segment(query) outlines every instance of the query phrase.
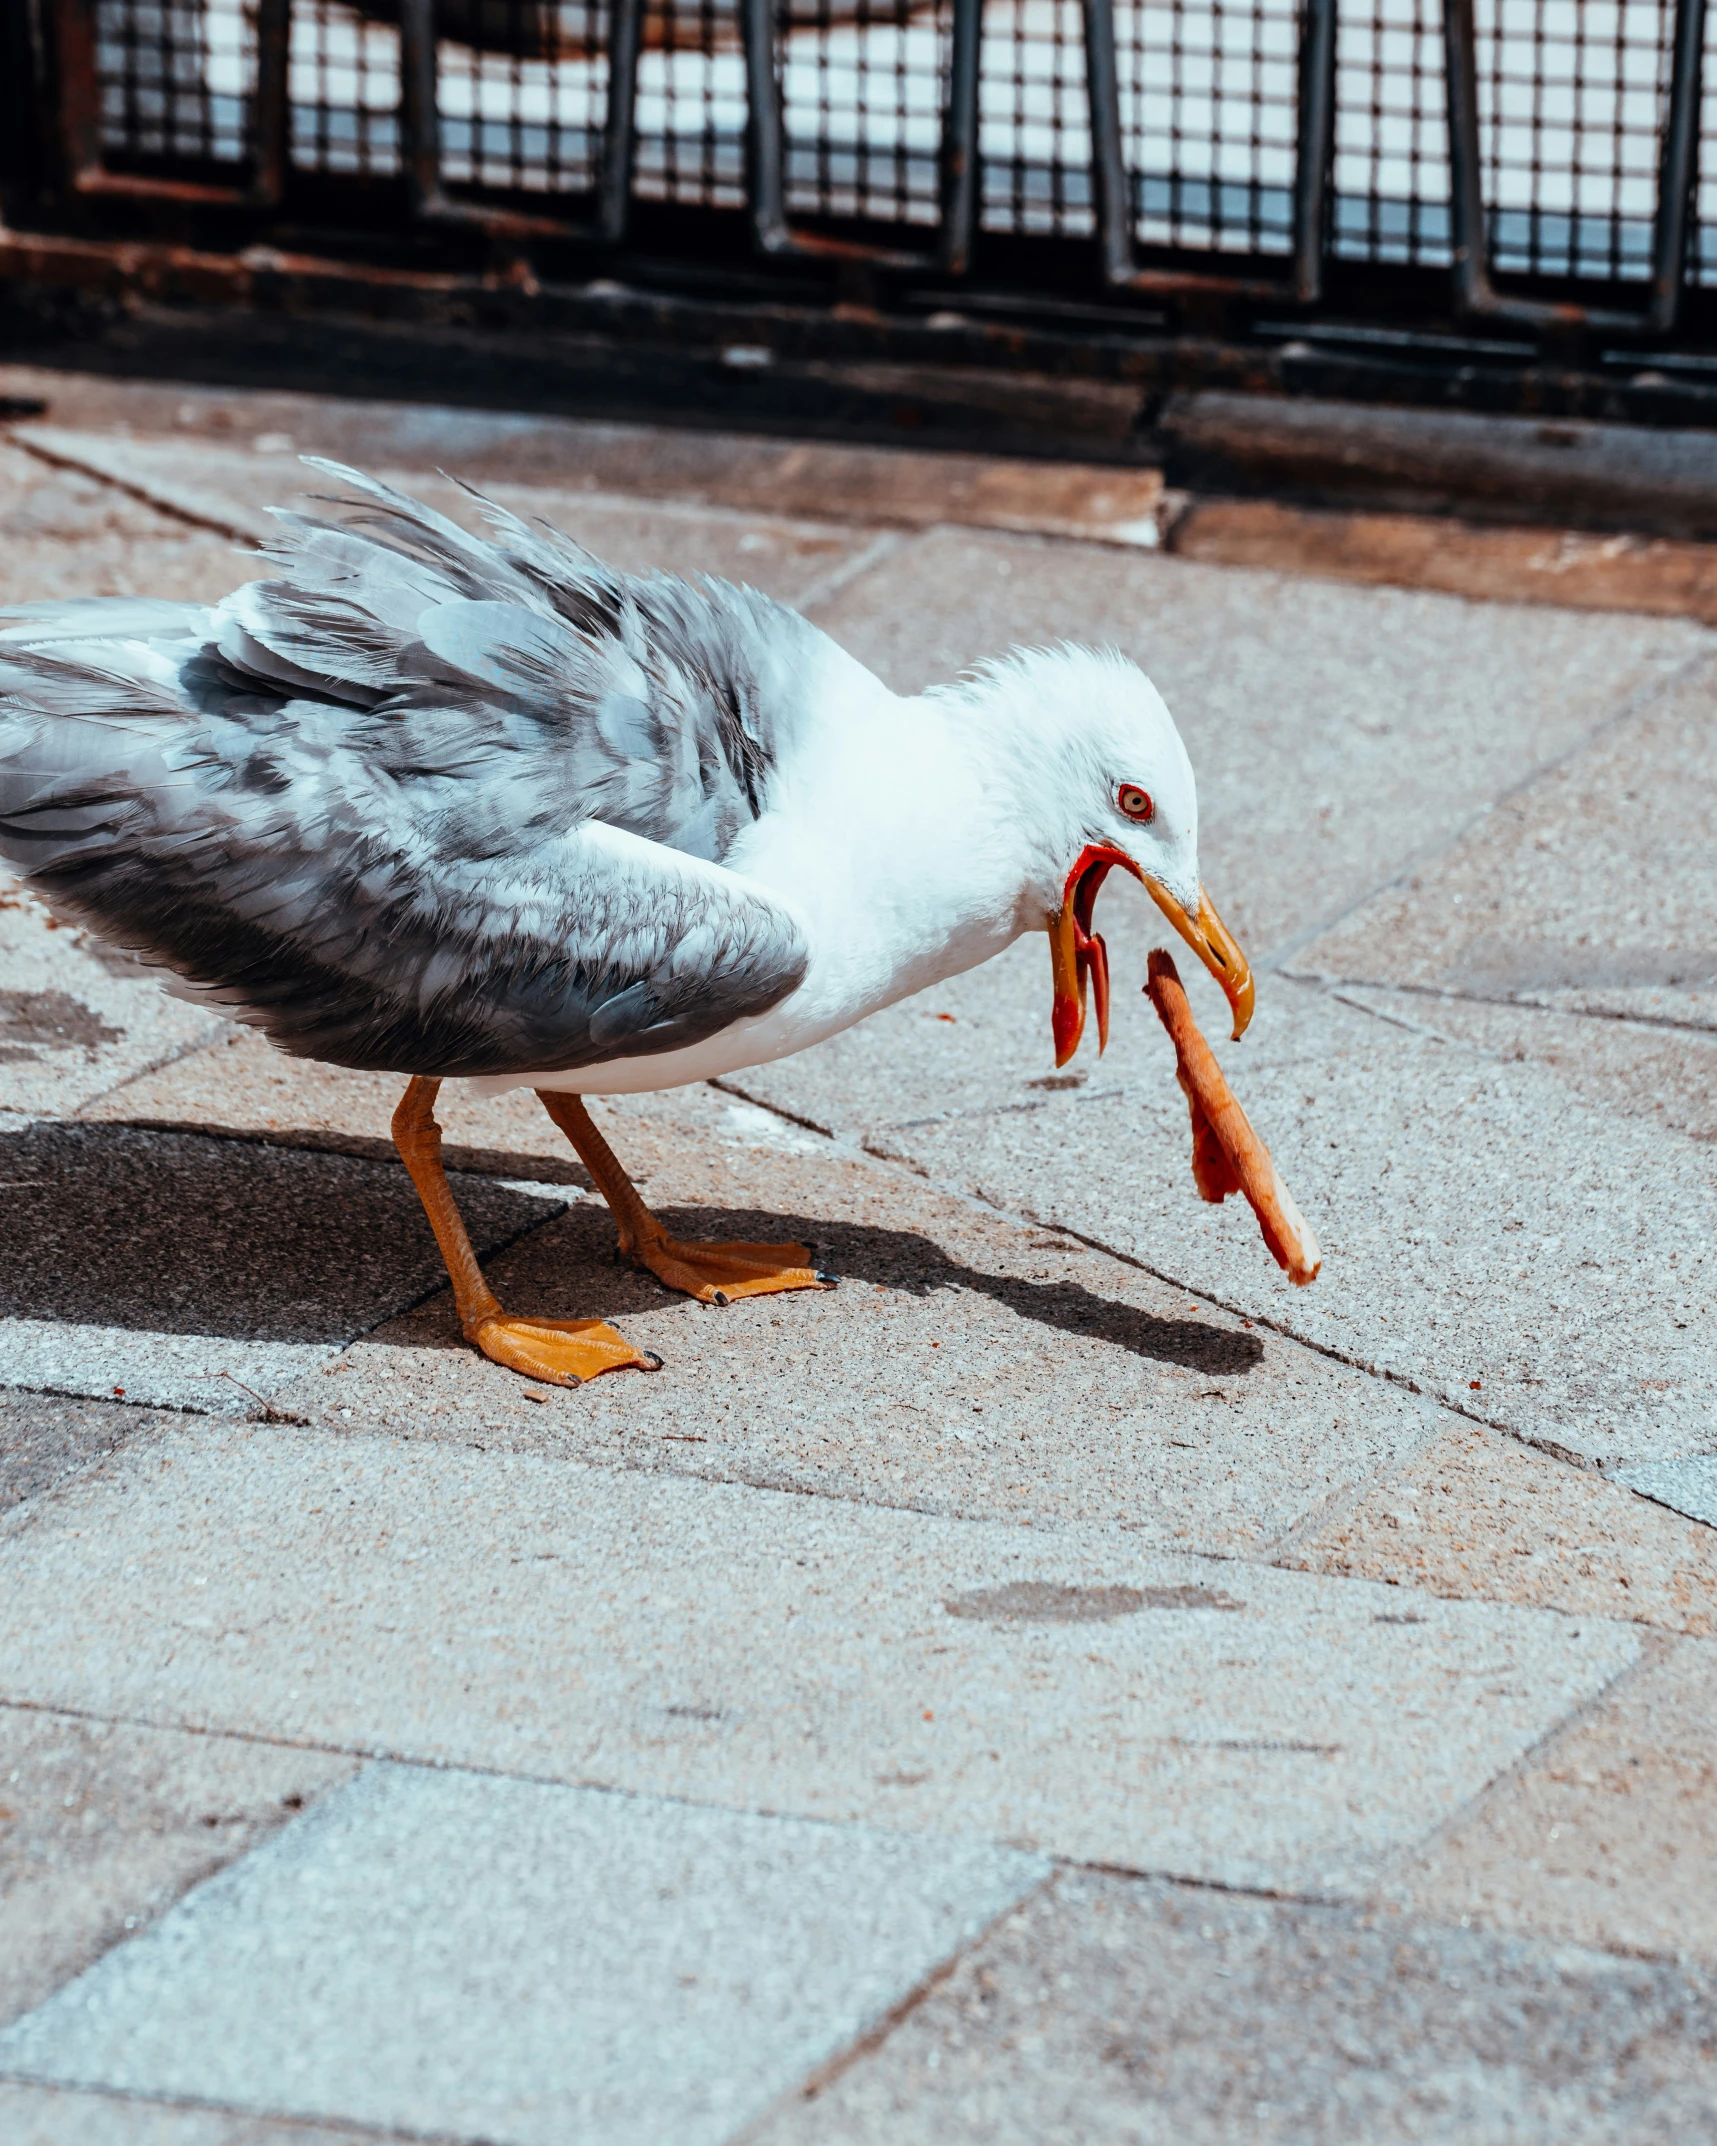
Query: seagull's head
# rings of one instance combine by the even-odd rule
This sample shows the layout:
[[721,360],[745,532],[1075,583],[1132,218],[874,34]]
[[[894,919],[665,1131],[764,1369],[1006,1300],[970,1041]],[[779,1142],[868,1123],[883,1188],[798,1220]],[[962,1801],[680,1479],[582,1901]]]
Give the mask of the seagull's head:
[[1021,805],[1031,827],[1033,858],[1027,903],[1043,913],[1052,948],[1056,1063],[1071,1059],[1083,1030],[1088,985],[1096,1003],[1100,1049],[1107,1039],[1109,998],[1107,949],[1091,928],[1093,904],[1109,872],[1117,867],[1135,876],[1218,982],[1232,1008],[1234,1037],[1240,1037],[1253,1013],[1253,984],[1247,960],[1203,890],[1198,871],[1196,785],[1185,747],[1162,697],[1137,665],[1115,651],[1067,647],[1021,652],[985,670],[974,684],[1012,719],[1015,765],[1025,779]]

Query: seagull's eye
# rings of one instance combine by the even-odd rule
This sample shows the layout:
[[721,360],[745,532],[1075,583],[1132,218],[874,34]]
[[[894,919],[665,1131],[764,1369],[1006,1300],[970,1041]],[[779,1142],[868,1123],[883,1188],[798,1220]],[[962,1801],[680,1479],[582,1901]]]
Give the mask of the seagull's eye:
[[1147,823],[1154,817],[1154,803],[1149,793],[1141,787],[1133,784],[1122,784],[1118,790],[1117,801],[1119,809],[1124,816],[1138,822]]

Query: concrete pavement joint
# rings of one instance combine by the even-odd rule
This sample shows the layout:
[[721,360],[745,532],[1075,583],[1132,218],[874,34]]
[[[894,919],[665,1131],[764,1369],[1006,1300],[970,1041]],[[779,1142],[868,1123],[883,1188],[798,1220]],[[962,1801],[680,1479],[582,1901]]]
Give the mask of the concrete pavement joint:
[[237,517],[222,513],[216,503],[197,504],[142,480],[115,472],[98,453],[80,453],[46,442],[27,429],[12,428],[5,435],[13,444],[47,467],[93,477],[114,490],[187,525],[227,537],[249,548],[258,541],[259,532]]
[[[1419,1842],[1385,1854],[1380,1865],[1372,1897],[1381,1898],[1389,1873],[1444,1846],[1516,1781],[1539,1769],[1548,1752],[1634,1683],[1665,1661],[1676,1649],[1710,1643],[1641,1626],[1639,1651],[1636,1657],[1584,1700],[1578,1702],[1496,1774],[1474,1796],[1436,1822]],[[1591,1614],[1571,1610],[1552,1612],[1589,1623]],[[1670,1956],[1643,1952],[1639,1957],[1666,1958]]]
[[1052,1232],[1147,1275],[1199,1302],[1272,1332],[1288,1344],[1421,1397],[1453,1414],[1590,1472],[1603,1472],[1582,1456],[1541,1435],[1525,1432],[1476,1410],[1454,1397],[1428,1389],[1410,1376],[1298,1333],[1260,1309],[1245,1307],[1061,1221],[1044,1217],[1032,1210],[1013,1208],[970,1188],[937,1177],[907,1159],[786,1110],[763,1095],[752,1095],[729,1076],[709,1084],[830,1141],[833,1152],[849,1160],[865,1160],[915,1179],[952,1201],[1020,1227]]
[[[1372,990],[1450,1003],[1489,1006],[1520,1013],[1598,1021],[1655,1031],[1667,1031],[1717,1042],[1717,1033],[1708,1025],[1664,1016],[1581,1005],[1549,1006],[1536,999],[1498,996],[1423,983],[1350,976],[1335,978],[1285,969],[1275,972],[1285,981],[1315,988],[1362,1012],[1445,1043],[1455,1041],[1434,1030],[1409,1022],[1342,994],[1354,990]],[[1482,1053],[1486,1047],[1463,1040],[1462,1047]]]
[[375,2146],[493,2146],[491,2141],[470,2132],[426,2132],[377,2127],[347,2118],[308,2118],[275,2112],[263,2112],[235,2103],[178,2094],[155,2094],[139,2089],[122,2088],[98,2081],[69,2080],[7,2068],[0,2070],[0,2083],[28,2086],[47,2091],[90,2095],[121,2104],[228,2116],[248,2124],[278,2127],[298,2135],[321,2134],[331,2141],[349,2140],[375,2142]]
[[817,577],[795,596],[794,608],[806,615],[845,590],[870,570],[891,558],[922,532],[884,529],[855,555]]
[[789,2090],[733,2137],[728,2146],[742,2146],[764,2134],[784,2109],[815,2099],[853,2066],[881,2048],[897,2029],[950,1979],[965,1960],[980,1949],[1012,1917],[1056,1889],[1062,1869],[1083,1867],[1056,1857],[1056,1867],[1039,1885],[1003,1908],[984,1926],[940,1961],[881,2017],[845,2048],[824,2061],[805,2080]]
[[1658,677],[1635,688],[1616,709],[1560,751],[1540,761],[1486,800],[1448,833],[1409,851],[1400,864],[1368,889],[1267,950],[1254,961],[1254,971],[1280,973],[1294,956],[1393,888],[1402,886],[1434,859],[1447,855],[1499,808],[1536,786],[1544,777],[1572,763],[1604,739],[1688,681],[1717,654],[1708,633],[1707,645]]

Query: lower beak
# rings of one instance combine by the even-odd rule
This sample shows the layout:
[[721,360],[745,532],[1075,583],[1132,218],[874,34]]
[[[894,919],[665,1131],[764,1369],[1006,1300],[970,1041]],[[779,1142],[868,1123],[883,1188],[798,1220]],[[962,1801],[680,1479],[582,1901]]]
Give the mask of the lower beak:
[[1229,1003],[1233,1017],[1233,1039],[1238,1041],[1250,1022],[1254,1007],[1254,984],[1247,959],[1200,886],[1198,915],[1194,918],[1165,888],[1147,876],[1143,882],[1154,900],[1217,981]]
[[1070,876],[1062,909],[1049,925],[1054,985],[1053,1028],[1057,1067],[1067,1064],[1076,1051],[1084,1026],[1088,985],[1096,1003],[1100,1052],[1107,1044],[1109,1012],[1109,972],[1105,942],[1090,929],[1094,901],[1110,868],[1117,863],[1139,876],[1152,897],[1216,979],[1232,1007],[1235,1039],[1245,1031],[1253,1012],[1254,988],[1246,958],[1201,888],[1197,917],[1192,916],[1168,890],[1116,850],[1101,856],[1089,852]]

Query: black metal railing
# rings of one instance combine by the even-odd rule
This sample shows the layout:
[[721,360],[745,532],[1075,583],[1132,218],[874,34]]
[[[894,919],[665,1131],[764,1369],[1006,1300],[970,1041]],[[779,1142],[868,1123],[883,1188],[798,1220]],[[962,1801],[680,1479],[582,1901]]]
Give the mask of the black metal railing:
[[1706,0],[930,0],[11,0],[15,46],[38,69],[43,151],[26,190],[43,216],[89,231],[133,232],[140,216],[221,217],[249,243],[283,228],[369,247],[411,230],[416,264],[464,241],[524,254],[563,246],[615,261],[646,244],[654,260],[748,254],[757,264],[827,264],[987,289],[1015,301],[1080,298],[1117,311],[1213,298],[1306,318],[1332,302],[1363,313],[1369,272],[1379,315],[1405,304],[1473,332],[1651,344],[1686,334],[1689,303],[1717,284],[1717,158],[1702,181],[1701,142],[1717,132],[1717,101],[1706,94]]

